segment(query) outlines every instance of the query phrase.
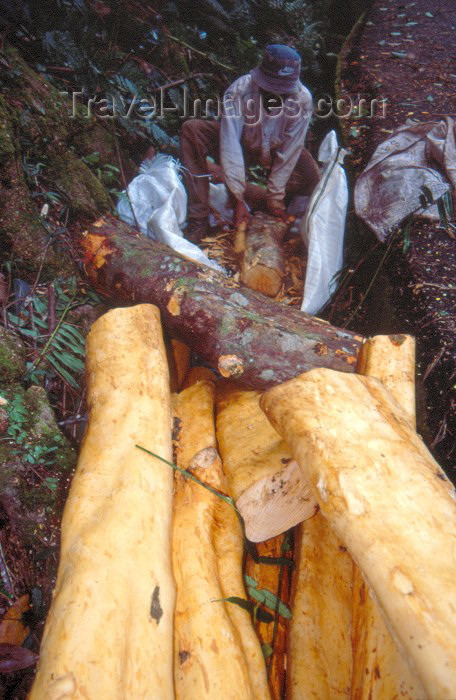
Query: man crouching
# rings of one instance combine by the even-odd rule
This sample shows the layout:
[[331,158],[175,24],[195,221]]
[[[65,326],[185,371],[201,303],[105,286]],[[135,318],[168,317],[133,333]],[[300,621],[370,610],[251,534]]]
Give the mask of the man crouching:
[[[183,124],[181,132],[181,159],[185,169],[185,179],[189,204],[186,237],[197,243],[208,233],[209,191],[208,165],[206,160],[208,156],[221,163],[224,181],[234,200],[234,223],[236,227],[244,220],[248,219],[250,207],[264,209],[273,216],[283,216],[286,208],[286,199],[295,194],[310,195],[320,178],[318,166],[304,145],[305,139],[313,108],[311,93],[299,80],[301,61],[299,54],[287,45],[273,44],[266,47],[260,65],[236,80],[224,93],[221,121],[208,121],[201,119],[190,119]],[[268,169],[267,189],[263,190],[246,182],[245,167],[258,164]]]

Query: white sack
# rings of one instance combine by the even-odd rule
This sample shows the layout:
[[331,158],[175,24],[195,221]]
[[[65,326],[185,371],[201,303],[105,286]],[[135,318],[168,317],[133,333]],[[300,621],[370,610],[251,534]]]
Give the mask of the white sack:
[[308,250],[308,257],[303,300],[301,310],[311,314],[317,313],[328,301],[336,286],[334,277],[343,265],[343,251],[345,224],[348,202],[348,184],[342,164],[347,151],[339,148],[335,131],[331,131],[326,136],[320,146],[319,153],[319,161],[325,164],[322,173],[321,179],[311,197],[306,214],[300,225],[300,233]]
[[[211,260],[194,244],[184,238],[181,228],[185,222],[187,209],[187,195],[183,184],[180,179],[177,161],[172,158],[160,153],[151,160],[147,160],[142,163],[139,174],[128,184],[128,198],[124,192],[119,199],[116,209],[118,214],[121,219],[132,226],[136,226],[135,217],[142,233],[155,240],[166,244],[179,253],[197,262],[224,272],[222,268],[215,262]],[[134,210],[134,217],[130,202]]]

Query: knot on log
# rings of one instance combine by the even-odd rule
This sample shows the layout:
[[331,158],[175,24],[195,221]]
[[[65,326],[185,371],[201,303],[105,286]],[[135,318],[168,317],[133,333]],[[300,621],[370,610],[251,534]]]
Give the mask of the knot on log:
[[218,369],[221,375],[226,378],[232,377],[235,378],[239,377],[243,374],[244,370],[243,360],[236,355],[232,354],[230,355],[221,355],[218,359]]

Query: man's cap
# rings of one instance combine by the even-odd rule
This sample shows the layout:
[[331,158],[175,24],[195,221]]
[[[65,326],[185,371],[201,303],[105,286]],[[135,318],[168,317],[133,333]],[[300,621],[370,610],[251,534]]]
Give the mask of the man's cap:
[[289,94],[293,92],[298,88],[299,82],[301,62],[300,56],[296,50],[286,45],[278,44],[271,44],[265,48],[260,65],[252,70],[250,74],[259,87],[269,92],[276,94]]

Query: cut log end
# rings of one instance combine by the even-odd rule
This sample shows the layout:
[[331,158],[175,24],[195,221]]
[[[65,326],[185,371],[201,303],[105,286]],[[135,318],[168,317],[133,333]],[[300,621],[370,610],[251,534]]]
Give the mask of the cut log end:
[[241,279],[246,286],[252,289],[262,293],[270,297],[275,297],[281,290],[283,282],[283,273],[276,269],[258,263],[250,267],[245,266],[243,267]]
[[218,369],[221,375],[226,378],[238,378],[243,374],[244,370],[244,366],[243,362],[241,358],[234,354],[228,355],[221,355],[218,359]]
[[190,469],[200,468],[201,469],[207,469],[213,466],[219,458],[217,450],[213,447],[208,447],[203,449],[196,453],[190,462]]
[[318,511],[318,505],[307,483],[303,477],[299,466],[295,460],[291,460],[284,469],[270,476],[266,476],[257,481],[241,495],[236,504],[244,520],[246,536],[251,542],[262,542],[275,537],[301,522],[313,516]]
[[188,388],[194,384],[198,381],[206,381],[215,382],[215,377],[214,372],[208,368],[199,366],[189,368],[182,385],[182,389]]
[[318,506],[296,461],[292,459],[289,448],[272,427],[259,407],[259,392],[247,390],[234,382],[222,382],[218,385],[216,398],[217,408],[217,438],[224,469],[233,496],[244,520],[247,539],[256,542],[263,542],[284,532],[298,523],[314,515]]

